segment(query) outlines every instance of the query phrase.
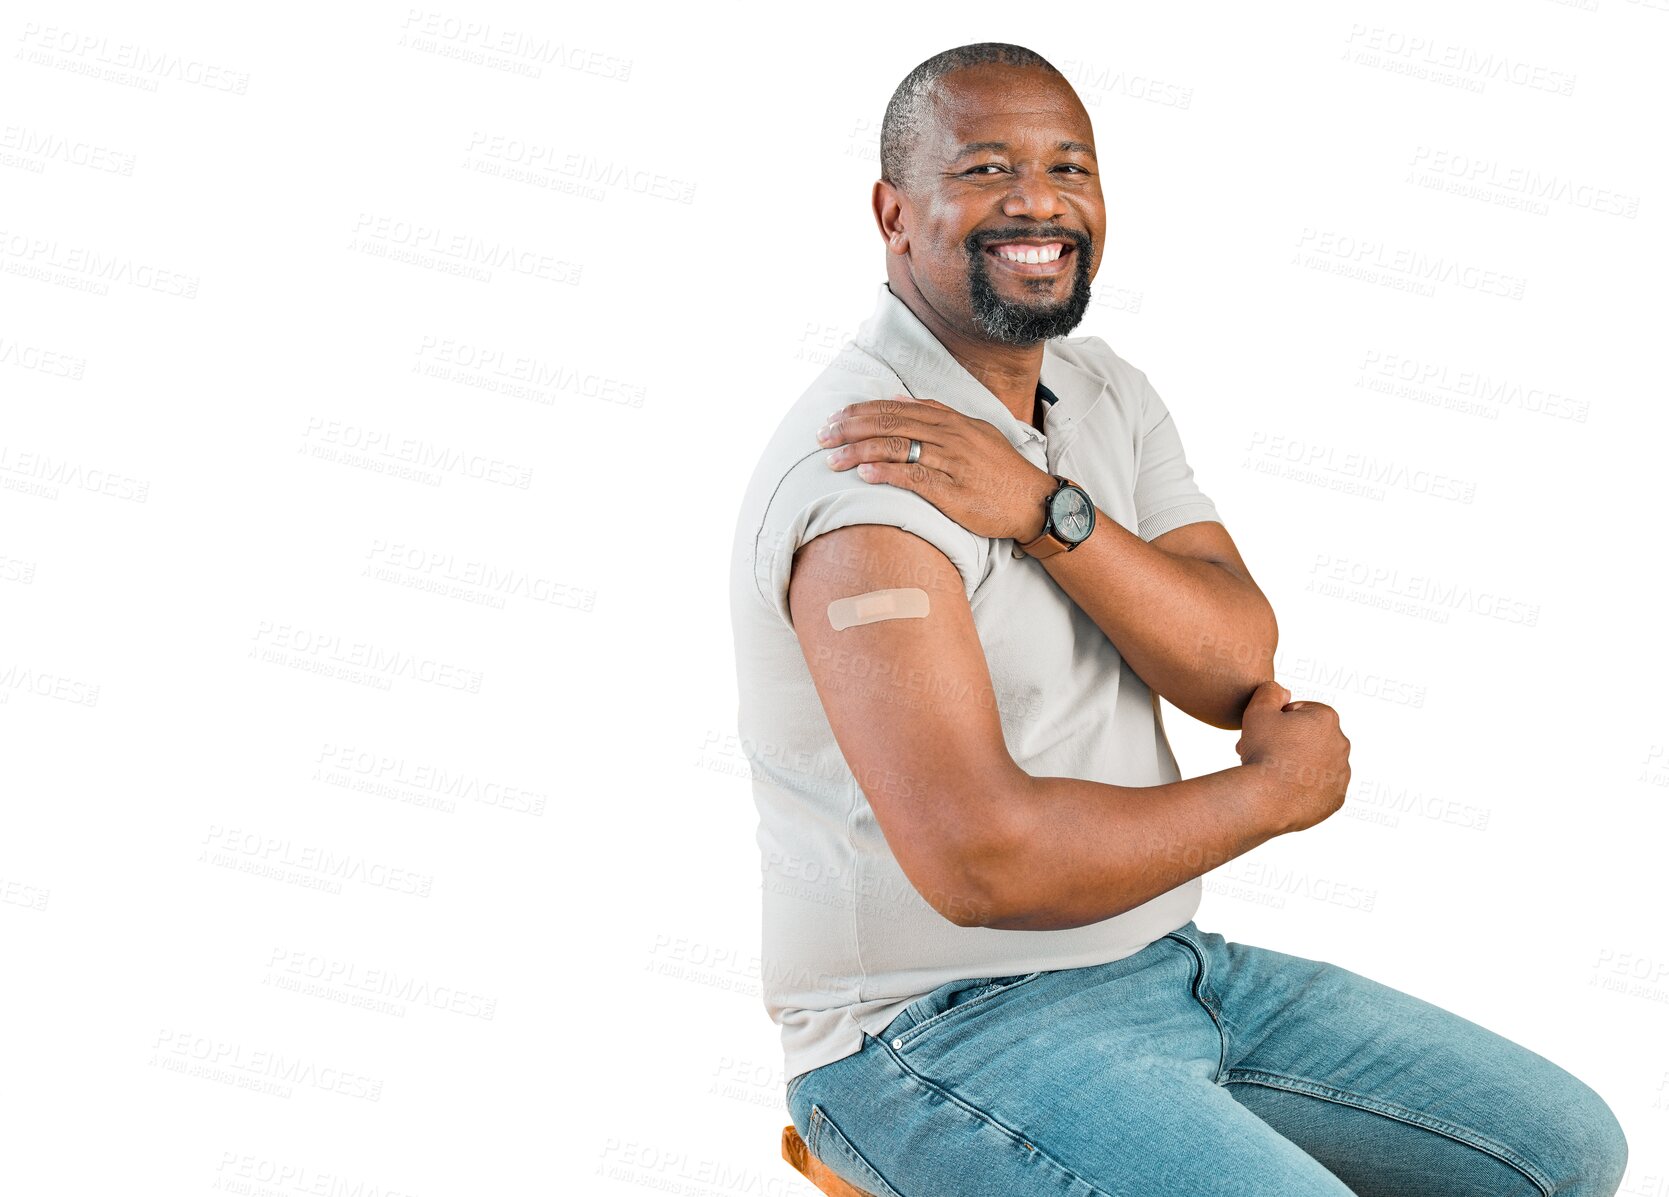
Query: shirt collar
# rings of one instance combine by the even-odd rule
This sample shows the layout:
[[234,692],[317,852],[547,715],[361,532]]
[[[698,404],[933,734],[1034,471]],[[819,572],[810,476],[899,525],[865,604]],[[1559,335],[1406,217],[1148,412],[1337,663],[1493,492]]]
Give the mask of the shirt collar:
[[[1017,450],[1029,443],[1041,444],[1047,439],[1025,420],[1016,419],[999,398],[967,371],[885,282],[879,284],[876,309],[858,328],[854,341],[857,347],[889,368],[915,397],[933,399],[974,418],[985,420],[1000,429]],[[1059,337],[1045,341],[1039,381],[1056,399],[1047,409],[1044,419],[1052,459],[1092,406],[1101,398],[1108,384],[1094,373],[1065,359],[1058,350]]]

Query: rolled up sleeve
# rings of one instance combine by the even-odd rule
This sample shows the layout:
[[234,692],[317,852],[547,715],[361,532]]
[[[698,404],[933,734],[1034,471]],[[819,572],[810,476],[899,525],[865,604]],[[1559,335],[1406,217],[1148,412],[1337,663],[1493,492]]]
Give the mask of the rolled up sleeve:
[[822,533],[853,525],[873,524],[897,527],[935,545],[957,569],[970,603],[983,574],[990,541],[972,534],[916,493],[885,483],[865,481],[855,470],[831,470],[819,449],[791,467],[772,496],[754,544],[754,574],[762,597],[789,629],[793,627],[788,598],[794,553],[804,544]]
[[1147,542],[1186,524],[1202,521],[1222,522],[1213,501],[1199,489],[1186,459],[1177,423],[1144,374],[1142,378],[1143,407],[1142,432],[1138,448],[1138,463],[1135,496],[1138,535]]

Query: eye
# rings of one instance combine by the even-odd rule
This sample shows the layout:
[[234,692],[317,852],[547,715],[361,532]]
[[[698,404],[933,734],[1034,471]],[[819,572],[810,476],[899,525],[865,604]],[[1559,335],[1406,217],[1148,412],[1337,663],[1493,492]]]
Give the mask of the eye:
[[[984,163],[961,172],[965,175],[981,172],[988,168],[998,171],[1006,169],[1001,164],[991,163]],[[1066,163],[1052,169],[1069,169],[1087,175],[1091,172],[1079,165],[1072,163]]]

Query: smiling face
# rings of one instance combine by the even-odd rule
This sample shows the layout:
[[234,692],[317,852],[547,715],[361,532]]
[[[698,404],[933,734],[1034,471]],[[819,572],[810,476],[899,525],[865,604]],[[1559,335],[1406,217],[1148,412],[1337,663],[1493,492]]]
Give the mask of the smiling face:
[[1089,117],[1067,81],[1044,70],[988,64],[955,71],[939,82],[910,160],[910,175],[898,184],[879,183],[895,197],[899,210],[889,240],[889,272],[903,270],[937,314],[969,336],[1020,346],[1069,333],[1085,315],[1105,233],[1105,215]]

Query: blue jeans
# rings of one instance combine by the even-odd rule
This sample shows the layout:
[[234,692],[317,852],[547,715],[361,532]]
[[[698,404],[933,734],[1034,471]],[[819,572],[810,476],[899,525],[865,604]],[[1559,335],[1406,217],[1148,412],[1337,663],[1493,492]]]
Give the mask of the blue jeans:
[[791,1078],[785,1091],[790,1116],[812,1153],[842,1178],[879,1197],[1224,1197],[1612,1197],[1621,1183],[1628,1152],[1623,1130],[1604,1100],[1580,1080],[1540,1055],[1458,1015],[1338,966],[1224,939],[1189,922],[1131,956],[1098,966],[948,982],[901,1011],[879,1039],[866,1035],[860,1052]]

